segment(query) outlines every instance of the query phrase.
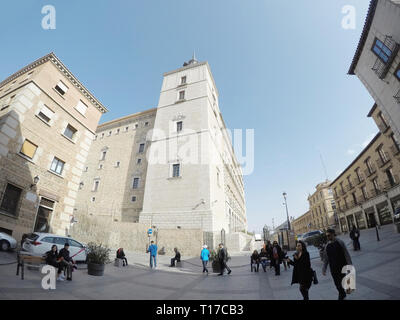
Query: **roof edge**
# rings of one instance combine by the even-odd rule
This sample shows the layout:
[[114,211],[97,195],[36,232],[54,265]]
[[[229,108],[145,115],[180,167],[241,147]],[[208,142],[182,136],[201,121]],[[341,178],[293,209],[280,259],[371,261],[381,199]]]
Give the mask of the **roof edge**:
[[352,75],[356,74],[354,72],[363,49],[373,20],[378,2],[378,0],[371,0],[366,18],[359,42],[354,56],[350,67],[348,71],[348,75]]
[[105,113],[109,110],[97,100],[90,92],[72,73],[61,61],[61,60],[52,52],[36,60],[8,77],[0,83],[0,88],[23,74],[28,72],[33,69],[49,61],[51,61],[64,75],[98,110],[102,113]]
[[368,144],[353,161],[343,170],[337,178],[330,183],[330,187],[338,180],[342,177],[345,172],[357,161],[361,158],[361,157],[371,146],[381,135],[381,134],[380,130]]

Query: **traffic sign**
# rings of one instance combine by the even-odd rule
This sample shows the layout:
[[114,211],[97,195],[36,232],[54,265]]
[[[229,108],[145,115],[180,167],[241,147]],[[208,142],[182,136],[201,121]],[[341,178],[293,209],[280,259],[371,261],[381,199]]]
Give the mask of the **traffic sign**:
[[148,229],[148,233],[149,235],[152,234],[152,229]]

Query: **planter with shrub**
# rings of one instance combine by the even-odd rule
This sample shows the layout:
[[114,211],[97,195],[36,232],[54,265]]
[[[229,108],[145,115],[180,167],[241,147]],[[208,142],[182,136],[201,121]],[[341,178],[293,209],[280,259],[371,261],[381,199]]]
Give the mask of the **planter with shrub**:
[[212,266],[213,273],[220,273],[221,271],[221,266],[219,261],[218,258],[217,252],[214,250],[210,250],[210,255],[209,260]]
[[88,264],[88,273],[89,275],[98,276],[102,276],[104,273],[105,268],[105,264],[106,264],[110,262],[109,256],[110,252],[110,249],[106,247],[102,246],[102,244],[98,245],[94,243],[89,243],[88,246],[87,262]]

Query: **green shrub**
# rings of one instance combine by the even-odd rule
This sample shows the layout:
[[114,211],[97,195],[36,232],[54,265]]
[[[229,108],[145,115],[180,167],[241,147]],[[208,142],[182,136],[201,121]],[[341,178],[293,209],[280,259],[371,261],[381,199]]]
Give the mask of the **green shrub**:
[[110,262],[109,256],[111,251],[109,248],[102,246],[102,244],[98,245],[92,242],[88,244],[88,252],[87,259],[89,263],[100,264],[106,264]]

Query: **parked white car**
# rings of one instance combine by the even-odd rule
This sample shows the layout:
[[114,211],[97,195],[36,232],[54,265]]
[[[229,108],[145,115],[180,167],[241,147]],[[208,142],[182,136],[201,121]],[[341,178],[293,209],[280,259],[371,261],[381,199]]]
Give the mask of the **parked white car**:
[[10,249],[16,249],[17,247],[17,240],[15,239],[11,236],[5,233],[1,232],[0,233],[0,250],[5,251],[9,250]]
[[31,253],[35,255],[42,255],[51,250],[51,247],[56,244],[59,252],[64,247],[65,243],[69,243],[69,247],[70,257],[75,261],[86,261],[87,253],[86,245],[79,242],[71,238],[47,233],[42,233],[36,232],[29,235],[25,240],[22,246],[23,250]]

